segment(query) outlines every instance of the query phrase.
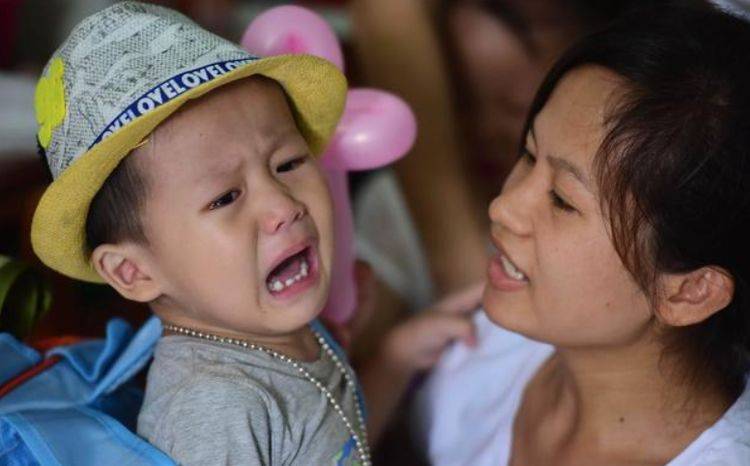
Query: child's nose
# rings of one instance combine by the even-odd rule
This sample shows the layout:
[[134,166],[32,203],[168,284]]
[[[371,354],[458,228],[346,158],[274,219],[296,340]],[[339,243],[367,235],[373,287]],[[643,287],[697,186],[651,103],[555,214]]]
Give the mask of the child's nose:
[[264,233],[269,234],[274,234],[284,230],[296,222],[300,220],[306,215],[307,211],[304,205],[287,195],[279,193],[267,200],[268,204],[264,210],[263,216],[261,220],[261,227]]

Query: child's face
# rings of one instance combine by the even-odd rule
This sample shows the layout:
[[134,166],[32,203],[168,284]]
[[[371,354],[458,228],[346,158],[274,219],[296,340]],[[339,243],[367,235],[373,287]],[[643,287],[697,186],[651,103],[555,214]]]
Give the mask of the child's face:
[[170,118],[152,135],[153,145],[141,154],[138,164],[149,185],[148,198],[143,214],[145,234],[148,239],[147,263],[154,279],[158,281],[162,295],[153,305],[155,311],[170,320],[211,330],[278,336],[299,329],[321,312],[327,298],[332,257],[332,207],[326,183],[297,128],[281,88],[270,80],[253,78],[224,86],[201,98]]

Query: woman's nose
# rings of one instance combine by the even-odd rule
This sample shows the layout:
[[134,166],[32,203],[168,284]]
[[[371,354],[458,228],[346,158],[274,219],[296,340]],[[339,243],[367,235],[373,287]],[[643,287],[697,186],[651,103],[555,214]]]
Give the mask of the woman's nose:
[[493,226],[500,226],[519,236],[526,236],[531,234],[533,228],[532,213],[534,206],[534,194],[532,185],[531,175],[527,174],[523,179],[509,179],[501,193],[492,201],[489,207],[489,216]]

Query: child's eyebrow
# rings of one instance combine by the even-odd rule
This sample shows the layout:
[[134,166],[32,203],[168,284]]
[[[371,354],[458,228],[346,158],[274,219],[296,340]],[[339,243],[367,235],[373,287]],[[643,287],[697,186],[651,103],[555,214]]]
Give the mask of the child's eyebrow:
[[224,162],[213,164],[206,169],[198,178],[196,182],[201,184],[209,182],[235,174],[243,168],[244,162],[240,159],[229,162]]

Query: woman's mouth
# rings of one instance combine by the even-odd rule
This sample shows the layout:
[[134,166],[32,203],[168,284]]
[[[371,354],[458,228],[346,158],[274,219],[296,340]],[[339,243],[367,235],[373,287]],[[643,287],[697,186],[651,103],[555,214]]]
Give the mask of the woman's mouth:
[[522,281],[527,279],[525,275],[517,268],[515,264],[508,259],[504,254],[500,254],[501,265],[503,266],[503,270],[512,278],[516,280]]
[[527,276],[500,250],[496,255],[491,258],[488,269],[488,278],[489,282],[493,287],[502,291],[515,291],[525,287],[529,282]]
[[282,298],[287,298],[296,295],[310,287],[317,280],[317,254],[314,245],[309,245],[297,252],[293,253],[284,259],[270,271],[266,279],[266,286],[270,294],[275,297]]

